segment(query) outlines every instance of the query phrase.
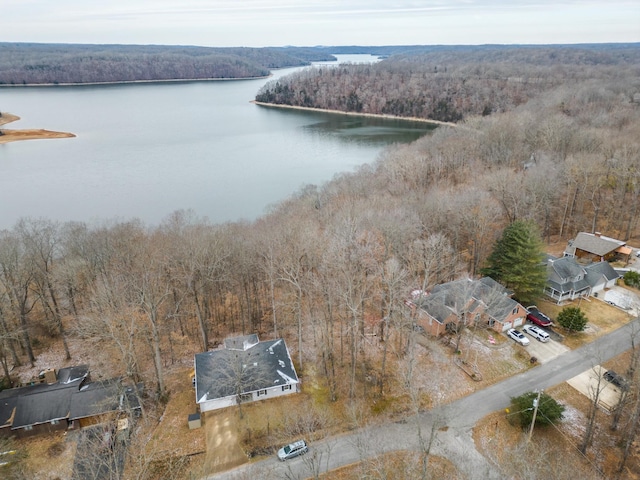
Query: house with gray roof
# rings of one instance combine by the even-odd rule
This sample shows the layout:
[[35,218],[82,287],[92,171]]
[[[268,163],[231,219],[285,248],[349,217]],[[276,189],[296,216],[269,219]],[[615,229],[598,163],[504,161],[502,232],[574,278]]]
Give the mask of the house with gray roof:
[[545,294],[560,303],[594,295],[606,288],[611,288],[619,277],[619,275],[608,262],[604,261],[582,265],[573,257],[567,257],[557,258],[550,255],[547,258],[547,283],[545,287]]
[[611,261],[617,258],[628,261],[632,252],[631,248],[626,246],[626,242],[602,235],[600,232],[591,233],[579,232],[575,239],[569,241],[564,253],[565,257],[573,257],[591,262]]
[[196,402],[202,412],[233,406],[239,403],[267,399],[298,392],[300,383],[284,340],[280,339],[260,342],[256,334],[228,338],[220,348],[195,355],[195,388]]
[[463,279],[437,285],[429,292],[414,291],[407,304],[412,310],[416,324],[424,329],[426,333],[437,337],[449,330],[456,330],[460,324],[467,326],[480,322],[499,332],[522,325],[526,319],[527,311],[523,306],[511,298],[512,293],[489,277],[484,277],[478,280]]

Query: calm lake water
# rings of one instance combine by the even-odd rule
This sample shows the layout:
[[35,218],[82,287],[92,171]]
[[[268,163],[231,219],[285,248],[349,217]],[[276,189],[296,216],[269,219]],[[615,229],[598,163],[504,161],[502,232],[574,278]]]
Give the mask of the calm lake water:
[[[258,218],[271,205],[286,198],[307,184],[321,184],[340,172],[352,171],[359,165],[373,162],[387,144],[411,142],[429,130],[426,124],[259,107],[250,102],[267,79],[251,80],[97,86],[0,88],[0,109],[20,116],[20,121],[7,125],[8,128],[41,128],[75,133],[76,138],[16,142],[0,145],[0,229],[11,228],[20,217],[45,217],[53,220],[97,222],[104,220],[139,218],[149,225],[155,225],[178,209],[188,209],[217,223]],[[338,61],[375,61],[374,57],[359,55],[341,55]],[[274,72],[274,79],[297,69],[285,69]]]

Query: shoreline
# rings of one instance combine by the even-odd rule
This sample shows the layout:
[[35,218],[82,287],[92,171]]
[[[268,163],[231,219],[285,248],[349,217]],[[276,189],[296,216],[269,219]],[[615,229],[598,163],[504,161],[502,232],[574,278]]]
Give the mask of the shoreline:
[[[7,129],[0,129],[1,134],[0,137],[0,144],[4,144],[15,141],[44,139],[63,138],[72,138],[77,136],[73,133],[52,131],[43,129],[21,129],[17,130]],[[6,112],[2,112],[0,119],[0,127],[7,124],[20,120],[19,116]]]
[[260,106],[275,108],[291,109],[309,111],[347,115],[386,119],[393,120],[401,120],[425,123],[443,126],[458,127],[458,124],[453,123],[415,117],[403,117],[385,114],[362,113],[356,112],[346,112],[338,110],[322,109],[320,108],[295,106],[283,104],[275,104],[251,100],[250,103]]
[[205,78],[183,79],[171,79],[149,80],[131,80],[99,82],[74,82],[52,83],[38,83],[16,84],[8,84],[4,83],[0,84],[0,88],[6,87],[11,88],[34,87],[59,87],[82,86],[103,86],[118,85],[141,84],[164,83],[175,83],[182,82],[186,83],[201,82],[230,81],[253,80],[269,78],[272,74],[265,76],[249,77],[227,78]]

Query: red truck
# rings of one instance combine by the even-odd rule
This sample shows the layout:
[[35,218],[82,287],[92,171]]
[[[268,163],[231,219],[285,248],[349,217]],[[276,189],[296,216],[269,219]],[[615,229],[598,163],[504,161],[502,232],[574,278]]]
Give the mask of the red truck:
[[548,327],[552,325],[551,319],[546,315],[538,310],[537,306],[531,306],[527,308],[528,313],[527,314],[527,320],[539,326],[544,327]]

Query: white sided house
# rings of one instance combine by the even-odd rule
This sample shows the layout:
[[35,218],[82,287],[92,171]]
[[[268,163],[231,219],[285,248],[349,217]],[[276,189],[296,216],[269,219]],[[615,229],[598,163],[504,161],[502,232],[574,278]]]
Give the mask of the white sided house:
[[300,383],[286,345],[283,339],[260,342],[255,334],[226,339],[222,347],[195,355],[195,386],[196,402],[202,412],[233,406],[239,403],[260,400],[298,392]]

